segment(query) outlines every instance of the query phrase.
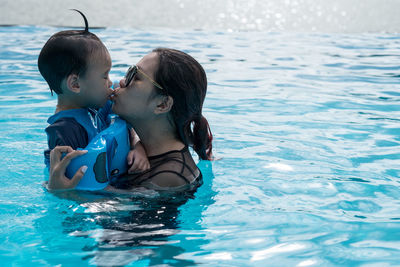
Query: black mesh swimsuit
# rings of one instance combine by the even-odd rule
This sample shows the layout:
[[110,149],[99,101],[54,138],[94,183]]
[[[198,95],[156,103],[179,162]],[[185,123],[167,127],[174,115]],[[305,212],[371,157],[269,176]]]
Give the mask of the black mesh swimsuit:
[[118,178],[109,184],[116,188],[128,190],[137,187],[146,187],[146,184],[151,184],[151,187],[156,189],[165,190],[169,188],[157,187],[152,181],[163,179],[176,179],[176,176],[183,180],[185,184],[173,189],[190,190],[194,190],[202,184],[202,175],[195,163],[187,146],[186,146],[181,150],[174,150],[158,155],[149,157],[148,159],[150,163],[150,169],[142,173],[123,176]]

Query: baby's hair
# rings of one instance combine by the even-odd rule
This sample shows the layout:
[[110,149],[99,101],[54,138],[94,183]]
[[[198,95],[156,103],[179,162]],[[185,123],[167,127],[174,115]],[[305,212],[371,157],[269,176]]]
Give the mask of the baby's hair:
[[62,94],[62,81],[71,74],[76,74],[82,76],[84,76],[92,55],[100,56],[99,52],[105,54],[109,54],[105,46],[97,36],[89,31],[89,26],[85,15],[80,11],[76,9],[71,9],[79,13],[80,13],[84,20],[85,26],[85,30],[70,30],[58,32],[51,36],[42,49],[38,59],[38,67],[41,74],[49,85],[52,96],[54,91],[57,94]]
[[81,14],[84,20],[85,24],[85,28],[84,32],[89,32],[89,28],[87,19],[85,15],[80,11],[76,9],[69,9],[75,11]]

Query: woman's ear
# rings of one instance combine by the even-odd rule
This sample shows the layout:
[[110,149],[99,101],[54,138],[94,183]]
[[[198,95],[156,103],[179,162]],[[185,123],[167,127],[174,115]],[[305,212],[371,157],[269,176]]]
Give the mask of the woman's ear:
[[76,93],[80,93],[80,91],[79,76],[76,74],[71,74],[67,77],[66,81],[66,85],[67,89],[71,91],[72,92]]
[[157,114],[161,114],[169,112],[172,109],[173,103],[174,102],[172,97],[170,96],[163,96],[160,100],[158,104],[155,109],[154,113]]

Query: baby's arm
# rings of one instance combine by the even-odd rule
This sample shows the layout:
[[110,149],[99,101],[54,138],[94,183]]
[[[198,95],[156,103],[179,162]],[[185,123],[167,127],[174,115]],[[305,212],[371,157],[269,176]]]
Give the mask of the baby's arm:
[[131,149],[127,156],[128,166],[130,166],[128,172],[130,174],[138,172],[142,172],[147,170],[150,168],[150,164],[148,160],[146,152],[142,144],[141,143],[139,138],[133,128],[131,128],[130,131],[130,137]]

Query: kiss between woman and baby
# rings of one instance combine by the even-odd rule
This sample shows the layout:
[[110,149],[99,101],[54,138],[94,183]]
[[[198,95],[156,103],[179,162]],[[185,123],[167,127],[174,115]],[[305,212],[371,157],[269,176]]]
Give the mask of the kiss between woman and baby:
[[[55,114],[49,117],[46,131],[48,139],[48,148],[45,152],[45,162],[49,170],[48,190],[54,190],[79,188],[79,184],[92,175],[98,189],[115,192],[128,192],[142,187],[150,189],[166,191],[180,191],[195,190],[202,182],[202,176],[189,150],[191,146],[202,160],[212,160],[212,136],[207,120],[202,114],[202,108],[207,89],[207,79],[204,69],[193,57],[181,51],[167,48],[156,48],[140,60],[137,64],[130,67],[125,76],[113,90],[109,74],[111,67],[111,57],[106,47],[98,37],[89,31],[88,23],[84,15],[79,11],[85,19],[85,29],[61,31],[52,35],[41,50],[38,60],[39,71],[49,85],[51,92],[55,92],[58,98]],[[127,136],[128,142],[116,142],[116,130]],[[68,176],[68,169],[72,162],[78,162],[79,168]],[[104,146],[103,152],[90,151],[90,144],[97,144],[97,148]],[[124,166],[116,174],[112,167],[112,162],[117,160],[115,164]],[[89,153],[96,154],[88,163],[81,160]],[[124,124],[115,124],[115,120],[123,120]],[[108,130],[107,139],[103,133]],[[111,131],[111,127],[118,128]]]

